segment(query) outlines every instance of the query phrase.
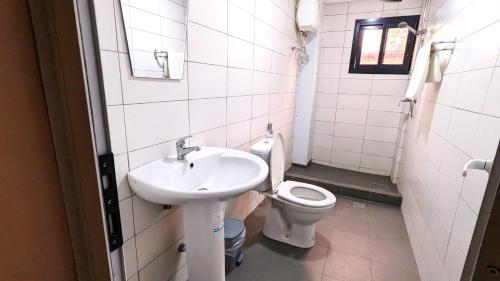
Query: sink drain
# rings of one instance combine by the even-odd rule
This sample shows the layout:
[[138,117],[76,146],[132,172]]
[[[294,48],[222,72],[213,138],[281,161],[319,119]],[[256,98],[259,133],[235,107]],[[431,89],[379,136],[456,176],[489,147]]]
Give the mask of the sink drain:
[[198,188],[197,191],[206,191],[209,189],[205,188],[201,187],[203,188]]

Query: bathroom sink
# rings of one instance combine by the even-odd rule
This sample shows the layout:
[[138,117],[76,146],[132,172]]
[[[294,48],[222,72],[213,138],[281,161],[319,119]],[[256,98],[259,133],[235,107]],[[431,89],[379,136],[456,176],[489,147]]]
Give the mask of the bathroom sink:
[[208,147],[202,147],[200,151],[188,153],[185,160],[177,160],[175,155],[167,158],[156,161],[131,171],[128,175],[129,182],[133,191],[140,197],[148,201],[159,204],[179,205],[186,204],[189,200],[212,199],[225,200],[239,195],[250,190],[259,184],[268,176],[268,166],[263,160],[256,156],[246,152],[231,149]]
[[201,150],[187,153],[184,160],[178,160],[176,155],[153,162],[129,172],[128,177],[131,188],[140,197],[148,201],[159,204],[182,205],[183,222],[187,252],[188,274],[190,281],[225,281],[224,242],[224,201],[253,189],[265,180],[269,171],[268,167],[265,161],[255,155],[245,152],[231,149],[208,147],[201,147]]

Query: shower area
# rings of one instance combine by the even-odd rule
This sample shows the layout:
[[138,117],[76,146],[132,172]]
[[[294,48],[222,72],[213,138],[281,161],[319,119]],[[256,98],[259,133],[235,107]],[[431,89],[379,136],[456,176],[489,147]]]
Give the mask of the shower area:
[[[500,31],[499,17],[489,10],[499,6],[495,1],[466,1],[462,2],[430,0],[376,1],[327,1],[322,2],[320,27],[317,36],[305,42],[310,60],[317,68],[310,72],[314,78],[301,83],[311,82],[315,93],[312,105],[308,158],[293,157],[295,165],[287,171],[287,177],[320,185],[337,194],[401,207],[421,280],[459,280],[481,204],[488,177],[484,171],[473,171],[464,177],[464,164],[473,158],[491,159],[495,156],[500,128],[498,107],[490,104],[495,101],[497,87],[500,40],[494,33]],[[387,32],[377,34],[375,28],[364,34],[365,38],[372,36],[373,46],[360,44],[358,24],[392,19],[411,19],[395,21]],[[405,73],[380,72],[378,67],[385,59],[410,60]],[[402,34],[405,40],[414,40],[412,50],[401,57],[396,47],[391,58],[389,45],[402,38],[390,39],[391,33],[396,37]],[[301,89],[298,85],[296,110],[301,117]],[[465,24],[466,19],[481,17],[485,19],[471,25]],[[356,69],[356,59],[365,61],[366,66]],[[422,63],[430,66],[422,70]],[[377,69],[371,73],[365,69]],[[417,16],[417,22],[410,22]]]

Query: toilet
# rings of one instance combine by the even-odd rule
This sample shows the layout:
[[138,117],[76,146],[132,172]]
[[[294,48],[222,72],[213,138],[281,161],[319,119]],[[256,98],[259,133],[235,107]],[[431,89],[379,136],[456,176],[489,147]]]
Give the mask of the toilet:
[[318,186],[294,181],[284,181],[285,163],[285,156],[282,136],[278,134],[273,138],[266,138],[253,145],[250,152],[260,157],[268,163],[270,170],[268,178],[260,185],[254,189],[271,199],[271,209],[266,215],[263,233],[266,237],[301,248],[310,248],[314,246],[315,242],[315,223],[321,220],[334,206],[337,198],[330,192]]

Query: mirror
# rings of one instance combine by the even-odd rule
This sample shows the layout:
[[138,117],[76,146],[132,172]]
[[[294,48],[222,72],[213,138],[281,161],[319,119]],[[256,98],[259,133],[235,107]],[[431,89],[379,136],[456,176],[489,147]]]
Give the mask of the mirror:
[[172,79],[179,80],[183,78],[184,72],[184,63],[186,43],[186,32],[187,0],[121,0],[121,5],[131,68],[134,77],[149,78]]

